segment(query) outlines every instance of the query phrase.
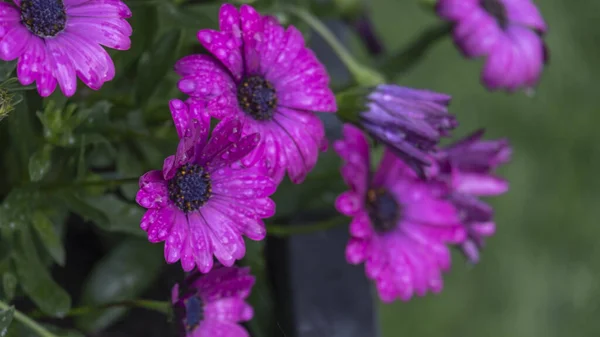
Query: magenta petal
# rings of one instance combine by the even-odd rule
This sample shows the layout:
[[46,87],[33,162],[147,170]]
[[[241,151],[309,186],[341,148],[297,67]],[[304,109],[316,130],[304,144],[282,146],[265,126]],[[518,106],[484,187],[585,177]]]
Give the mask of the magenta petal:
[[358,264],[364,262],[367,256],[368,251],[368,243],[362,239],[351,238],[346,247],[345,253],[346,259],[349,263],[354,264]]
[[98,0],[94,1],[91,1],[79,4],[66,5],[66,12],[68,16],[77,17],[105,17],[124,18],[128,18],[132,15],[131,11],[126,4],[121,1],[105,0]]
[[192,333],[190,337],[233,337],[249,337],[248,332],[240,325],[232,322],[215,320],[203,320],[200,324]]
[[310,111],[335,112],[337,108],[335,97],[329,86],[329,77],[324,67],[316,58],[312,51],[308,49],[303,49],[294,62],[294,67],[288,72],[280,78],[273,81],[277,89],[278,97],[278,102],[281,106]]
[[263,17],[263,41],[256,47],[260,53],[260,74],[266,74],[271,69],[283,46],[285,33],[285,29],[281,25],[276,18],[267,16],[268,17]]
[[237,204],[227,203],[213,198],[211,201],[211,207],[230,219],[234,223],[236,224],[238,230],[249,238],[256,241],[264,239],[266,235],[266,229],[264,224],[256,213],[252,213],[248,215],[237,210]]
[[148,210],[142,219],[142,227],[147,233],[149,242],[155,243],[163,241],[171,234],[172,228],[181,225],[179,224],[180,218],[175,214],[179,211],[169,208],[163,208],[159,209],[154,209]]
[[479,4],[477,0],[438,0],[436,7],[437,13],[442,17],[446,19],[453,20],[461,20],[466,16],[470,15],[472,10],[478,8]]
[[20,59],[19,57],[17,68],[17,75],[21,84],[26,85],[33,83],[42,71],[45,65],[45,55],[44,46],[42,40],[37,38],[32,38]]
[[241,26],[243,33],[243,45],[244,51],[245,73],[250,74],[255,74],[259,72],[260,68],[260,55],[257,47],[264,38],[262,33],[263,31],[263,23],[262,18],[258,12],[252,7],[245,4],[241,6],[240,11]]
[[503,179],[486,174],[470,174],[464,173],[457,176],[454,181],[455,187],[457,191],[478,196],[490,196],[505,193],[508,189],[508,183]]
[[87,39],[78,37],[76,34],[65,34],[61,40],[61,44],[68,54],[72,64],[75,69],[78,76],[87,86],[95,90],[99,90],[104,82],[110,80],[114,77],[114,66],[111,59],[103,48],[96,44],[90,43]]
[[354,216],[362,206],[362,203],[355,193],[350,191],[346,191],[338,196],[335,202],[335,208],[341,213],[348,216]]
[[212,169],[231,164],[243,158],[251,152],[256,148],[260,141],[260,135],[257,133],[251,135],[243,137],[238,141],[229,145],[223,149],[208,163],[207,167]]
[[132,30],[129,24],[124,20],[104,20],[97,18],[91,22],[88,17],[72,17],[67,22],[67,30],[72,31],[85,32],[85,37],[96,43],[103,45],[107,47],[119,50],[129,50],[131,43],[130,37]]
[[539,11],[535,5],[531,0],[503,0],[502,2],[505,7],[507,16],[511,22],[530,28],[534,29],[542,33],[546,33],[547,27]]
[[219,154],[232,143],[238,142],[242,135],[242,127],[241,123],[238,119],[233,118],[220,121],[213,131],[210,139],[200,157],[200,163],[206,163],[211,161]]
[[293,67],[294,63],[297,58],[299,53],[304,49],[304,39],[300,31],[291,26],[286,29],[281,45],[281,49],[277,57],[267,70],[265,74],[265,79],[275,78],[279,78],[288,73]]
[[[214,256],[224,265],[229,267],[233,264],[235,260],[240,259],[245,255],[245,245],[241,234],[235,230],[235,224],[228,218],[224,216],[207,205],[202,209],[201,213],[190,215],[190,229],[193,234],[195,226],[205,226],[206,232],[209,236]],[[197,216],[200,220],[191,220]]]
[[53,71],[60,87],[65,96],[70,97],[75,93],[77,84],[75,70],[69,57],[64,51],[64,47],[62,47],[61,36],[59,36],[53,39],[49,39],[45,40],[48,50],[51,64],[53,65]]
[[243,73],[243,69],[240,39],[233,35],[208,29],[198,31],[198,39],[202,45],[227,67],[231,72],[236,80],[240,81]]
[[353,217],[349,227],[350,234],[354,237],[359,238],[363,238],[365,239],[371,237],[374,233],[371,223],[367,213],[363,210],[362,210]]
[[490,53],[485,64],[482,74],[482,80],[489,89],[496,89],[500,88],[506,79],[506,73],[512,60],[512,45],[508,42],[499,42]]
[[277,187],[271,178],[263,175],[248,173],[244,171],[230,176],[217,176],[218,170],[212,174],[213,183],[212,188],[212,192],[214,195],[227,196],[238,199],[250,199],[267,197],[274,193]]
[[25,28],[19,24],[17,24],[12,26],[12,27],[0,41],[0,58],[4,61],[10,61],[15,59],[20,56],[25,50],[29,42],[33,35]]
[[224,298],[208,303],[204,306],[204,319],[209,320],[214,320],[236,322],[242,322],[251,319],[253,315],[253,311],[251,306],[247,304],[242,298],[229,297],[231,298]]

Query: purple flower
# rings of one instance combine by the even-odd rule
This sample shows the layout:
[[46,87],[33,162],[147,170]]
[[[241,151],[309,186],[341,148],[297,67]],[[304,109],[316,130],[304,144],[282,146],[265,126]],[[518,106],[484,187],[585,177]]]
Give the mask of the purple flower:
[[438,183],[419,179],[395,154],[386,149],[378,169],[372,177],[370,173],[369,149],[366,138],[358,128],[347,124],[343,128],[344,138],[333,145],[335,149],[344,161],[341,171],[343,178],[351,189],[338,196],[335,205],[338,211],[353,218],[350,224],[351,238],[346,249],[346,257],[349,262],[355,264],[364,262],[367,276],[375,281],[382,301],[391,302],[397,298],[408,300],[415,294],[422,296],[429,290],[436,293],[441,291],[443,284],[441,272],[450,268],[450,253],[446,243],[461,243],[465,237],[465,230],[460,224],[457,212],[451,202],[438,198],[439,188]]
[[333,112],[337,110],[335,98],[329,87],[329,78],[325,69],[310,49],[305,47],[302,35],[294,26],[284,29],[274,17],[259,15],[252,6],[242,5],[239,12],[233,5],[225,4],[220,9],[220,31],[205,29],[199,31],[198,40],[213,55],[192,55],[182,58],[174,68],[182,77],[178,84],[179,89],[194,99],[204,103],[209,113],[217,119],[236,117],[242,119],[244,126],[244,134],[255,133],[261,134],[261,145],[244,160],[253,161],[264,152],[264,159],[269,174],[276,182],[280,182],[286,171],[293,182],[300,183],[316,164],[319,152],[327,147],[323,124],[312,111]]
[[383,143],[408,165],[421,175],[423,174],[423,166],[431,164],[429,157],[431,152],[435,150],[441,136],[448,136],[449,131],[457,126],[456,118],[448,113],[447,106],[452,98],[448,95],[422,90],[407,88],[395,85],[385,84],[377,86],[368,96],[367,110],[360,114],[358,123],[374,138]]
[[490,141],[481,140],[484,130],[479,130],[462,140],[436,153],[437,165],[436,179],[443,182],[446,187],[446,195],[459,211],[460,218],[467,232],[467,240],[461,244],[462,251],[471,263],[478,263],[480,256],[479,252],[484,245],[484,238],[493,235],[495,231],[495,224],[493,220],[493,209],[486,203],[480,200],[480,196],[490,196],[502,194],[508,190],[508,184],[505,180],[491,174],[498,166],[510,160],[512,150],[505,139]]
[[141,221],[141,228],[147,231],[149,241],[153,243],[165,241],[165,259],[169,264],[180,260],[184,271],[191,271],[196,265],[203,274],[213,267],[213,254],[224,266],[230,266],[245,255],[245,247],[242,234],[253,240],[262,240],[266,233],[262,219],[272,216],[275,211],[275,203],[268,197],[276,190],[276,184],[267,176],[264,166],[240,165],[239,161],[256,148],[260,138],[259,134],[241,135],[242,125],[238,120],[232,119],[217,124],[209,140],[209,118],[193,105],[189,105],[179,100],[172,100],[170,104],[172,116],[181,140],[175,155],[167,158],[162,169],[148,172],[140,178],[140,189],[136,197],[138,204],[148,209]]
[[546,47],[541,37],[547,30],[546,24],[533,2],[529,0],[439,0],[437,9],[440,16],[455,23],[453,34],[455,42],[466,57],[473,57],[486,56],[487,58],[482,74],[482,81],[491,90],[505,88],[511,91],[524,87],[529,88],[535,86],[538,81],[547,58]]
[[88,86],[95,90],[100,89],[104,82],[112,80],[115,74],[114,64],[108,54],[100,45],[120,50],[127,50],[130,46],[131,27],[125,19],[131,17],[131,10],[120,0],[14,0],[15,5],[0,2],[0,60],[9,61],[18,58],[17,76],[22,85],[27,85],[36,82],[39,95],[47,97],[56,89],[57,81],[65,96],[71,96],[76,92],[77,76]]
[[250,273],[249,268],[227,267],[217,266],[207,274],[202,274],[195,272],[188,276],[182,285],[176,284],[172,290],[172,301],[182,337],[249,337],[248,332],[238,323],[250,320],[253,316],[253,309],[245,300],[249,295],[256,279]]

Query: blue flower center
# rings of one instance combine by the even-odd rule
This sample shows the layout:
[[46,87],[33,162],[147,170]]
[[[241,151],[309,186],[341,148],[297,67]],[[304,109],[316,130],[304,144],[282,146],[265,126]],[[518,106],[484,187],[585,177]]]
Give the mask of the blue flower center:
[[504,5],[501,0],[480,0],[480,3],[484,10],[494,17],[500,26],[500,27],[505,28],[508,22],[507,14],[506,9]]
[[375,232],[382,233],[388,232],[396,228],[401,214],[401,207],[394,197],[386,189],[369,189],[367,193],[366,206],[367,211]]
[[256,120],[263,121],[271,120],[274,114],[277,104],[277,98],[276,91],[272,84],[261,76],[252,76],[244,79],[238,86],[238,99],[241,109]]
[[197,296],[193,296],[184,301],[185,305],[186,312],[185,317],[185,328],[188,333],[195,329],[198,325],[204,318],[203,307],[203,303],[201,299]]
[[176,204],[179,209],[186,213],[188,213],[196,210],[205,204],[211,196],[212,192],[210,176],[202,167],[192,164],[186,164],[178,170],[176,175],[168,181],[168,190],[170,199]]
[[22,0],[20,8],[21,10],[21,22],[34,34],[42,38],[53,37],[65,29],[66,21],[66,14],[64,5],[62,0]]

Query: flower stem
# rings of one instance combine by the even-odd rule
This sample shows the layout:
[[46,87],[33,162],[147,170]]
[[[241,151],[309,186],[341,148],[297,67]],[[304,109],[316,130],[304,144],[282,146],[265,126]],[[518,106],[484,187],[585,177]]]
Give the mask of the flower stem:
[[[35,332],[40,336],[45,337],[58,337],[46,329],[35,321],[24,314],[15,309],[14,314],[14,318],[21,323],[26,326],[30,329]],[[0,309],[5,310],[10,308],[10,306],[4,302],[0,301]]]
[[337,38],[330,29],[325,26],[320,20],[307,11],[301,8],[294,6],[288,5],[283,7],[283,9],[296,16],[306,23],[322,37],[333,50],[352,75],[357,83],[367,86],[377,85],[386,81],[383,76],[374,70],[367,67],[359,63],[343,45]]
[[305,225],[285,225],[267,224],[267,234],[269,235],[281,237],[289,236],[299,234],[307,234],[320,231],[324,231],[338,226],[343,224],[348,223],[348,218],[341,216],[338,216],[316,223]]
[[[117,302],[112,302],[96,306],[84,306],[71,309],[70,311],[66,313],[65,317],[72,317],[79,316],[91,313],[99,310],[104,309],[115,307],[133,307],[142,308],[158,312],[165,314],[168,314],[171,304],[165,301],[143,300],[138,299],[138,300],[121,301]],[[30,315],[36,318],[45,317],[46,315],[39,311],[33,311]]]

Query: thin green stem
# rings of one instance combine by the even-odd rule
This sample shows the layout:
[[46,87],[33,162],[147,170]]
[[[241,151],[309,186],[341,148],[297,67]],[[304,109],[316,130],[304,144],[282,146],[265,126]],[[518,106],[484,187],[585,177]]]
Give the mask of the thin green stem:
[[[45,337],[58,337],[46,329],[35,321],[19,311],[15,309],[14,314],[14,318],[21,323],[29,328],[40,336]],[[0,309],[5,310],[10,308],[11,306],[1,301],[0,302]]]
[[348,218],[341,216],[336,216],[321,222],[305,225],[285,225],[267,224],[266,226],[268,235],[282,237],[299,234],[306,234],[315,232],[319,231],[323,231],[348,223]]
[[[170,311],[171,304],[165,301],[143,300],[130,300],[126,301],[113,302],[95,306],[84,306],[71,309],[70,311],[66,313],[65,317],[74,317],[84,315],[95,312],[99,310],[116,307],[133,307],[142,308],[166,314]],[[33,311],[30,315],[35,318],[45,317],[46,315],[40,311]]]
[[384,78],[377,72],[359,63],[336,37],[330,29],[326,27],[323,23],[309,12],[301,8],[294,6],[288,5],[283,7],[283,9],[299,18],[309,25],[314,30],[319,34],[332,49],[344,64],[353,76],[356,82],[365,85],[376,85],[384,82]]

